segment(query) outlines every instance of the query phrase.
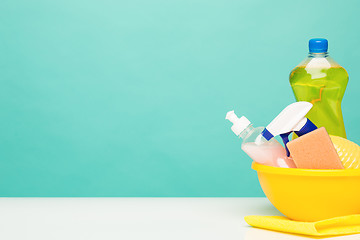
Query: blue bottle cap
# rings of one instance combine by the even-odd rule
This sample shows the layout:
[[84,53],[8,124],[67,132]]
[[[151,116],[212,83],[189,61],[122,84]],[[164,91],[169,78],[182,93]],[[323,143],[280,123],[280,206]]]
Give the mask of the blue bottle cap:
[[309,52],[314,53],[320,53],[327,52],[328,48],[328,43],[327,39],[321,38],[314,38],[309,40]]

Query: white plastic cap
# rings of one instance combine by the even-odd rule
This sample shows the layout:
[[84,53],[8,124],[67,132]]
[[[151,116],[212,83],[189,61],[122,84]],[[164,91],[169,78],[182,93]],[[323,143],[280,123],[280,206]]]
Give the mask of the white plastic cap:
[[241,135],[239,134],[244,131],[251,123],[245,116],[243,116],[240,118],[238,118],[234,111],[229,111],[226,115],[226,119],[233,123],[233,125],[231,128],[231,129],[237,136]]

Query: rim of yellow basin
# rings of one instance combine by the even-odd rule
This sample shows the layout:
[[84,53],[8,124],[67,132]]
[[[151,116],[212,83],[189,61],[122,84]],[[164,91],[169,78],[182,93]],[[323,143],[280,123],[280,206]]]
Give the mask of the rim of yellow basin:
[[273,174],[288,175],[312,176],[360,176],[360,169],[333,169],[335,170],[329,169],[308,169],[288,168],[284,168],[268,166],[260,164],[253,162],[252,165],[252,169],[257,170],[255,171]]

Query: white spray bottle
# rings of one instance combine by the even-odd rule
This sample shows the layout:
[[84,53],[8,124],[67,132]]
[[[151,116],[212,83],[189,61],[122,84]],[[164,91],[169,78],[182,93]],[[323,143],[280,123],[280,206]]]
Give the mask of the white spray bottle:
[[291,155],[286,146],[289,141],[288,136],[294,131],[299,137],[318,128],[309,120],[305,116],[310,110],[312,108],[313,104],[303,101],[299,101],[301,102],[296,102],[289,105],[284,109],[280,113],[263,131],[262,134],[266,140],[271,140],[275,136],[280,135],[284,143],[288,157]]
[[262,132],[264,131],[264,127],[254,128],[249,120],[244,116],[239,119],[233,111],[229,111],[225,118],[233,123],[231,130],[238,136],[243,139],[241,147],[243,151],[249,155],[254,161],[260,164],[277,167],[293,168],[296,167],[294,163],[291,159],[286,156],[286,152],[283,146],[274,138],[267,140],[263,137]]

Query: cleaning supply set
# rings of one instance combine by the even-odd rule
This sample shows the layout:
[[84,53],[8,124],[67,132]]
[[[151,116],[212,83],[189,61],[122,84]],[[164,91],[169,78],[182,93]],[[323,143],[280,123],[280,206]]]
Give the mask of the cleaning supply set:
[[[325,128],[323,127],[318,129],[312,121],[305,117],[312,107],[312,103],[300,101],[290,104],[265,128],[261,127],[257,128],[252,127],[250,122],[244,115],[239,119],[233,111],[226,113],[226,119],[233,123],[232,130],[237,136],[243,138],[243,142],[240,148],[245,152],[257,163],[269,166],[291,168],[324,169],[343,169],[343,165],[333,144]],[[292,132],[296,133],[299,137],[289,142],[289,136]],[[284,145],[283,147],[274,137],[278,135],[282,137]]]
[[[226,119],[233,123],[232,131],[243,140],[241,147],[254,161],[252,168],[257,171],[260,184],[265,194],[273,205],[282,213],[288,217],[249,216],[245,218],[249,225],[273,230],[319,236],[360,233],[360,191],[355,190],[360,188],[360,148],[357,144],[346,139],[345,129],[341,109],[341,102],[348,80],[348,76],[345,70],[331,58],[327,52],[328,44],[327,39],[317,39],[309,40],[309,56],[290,73],[290,83],[297,101],[287,106],[265,127],[254,128],[248,119],[243,116],[239,119],[232,110],[226,114]],[[279,135],[283,141],[283,145],[274,138]],[[288,139],[293,132],[292,140]]]

